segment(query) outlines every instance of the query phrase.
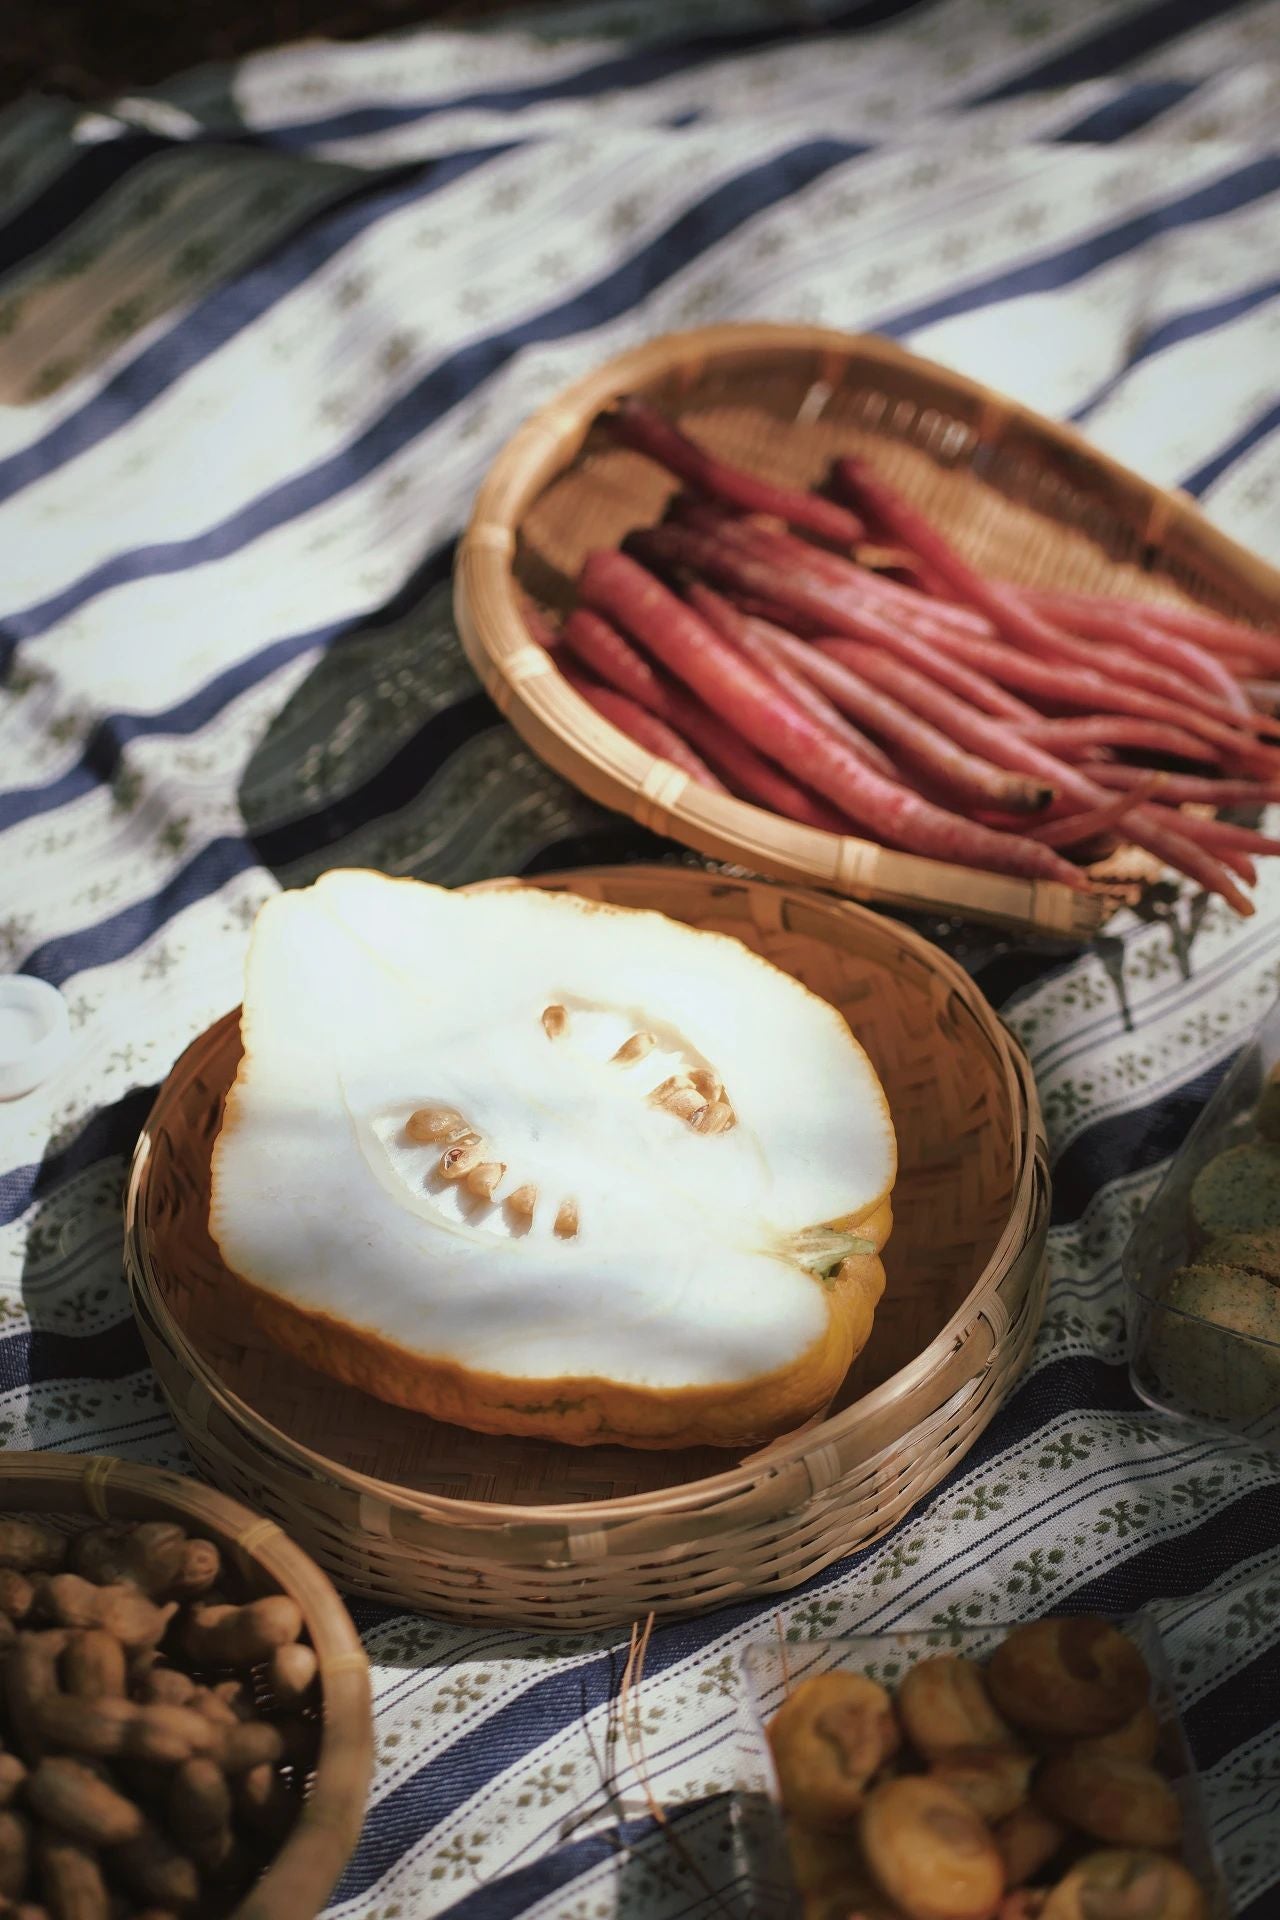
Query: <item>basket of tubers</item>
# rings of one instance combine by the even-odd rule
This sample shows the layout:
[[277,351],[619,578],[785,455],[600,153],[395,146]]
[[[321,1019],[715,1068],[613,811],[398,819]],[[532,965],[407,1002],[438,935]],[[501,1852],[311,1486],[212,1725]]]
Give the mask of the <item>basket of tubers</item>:
[[0,1909],[29,1920],[111,1920],[131,1914],[305,1920],[319,1912],[358,1839],[372,1763],[372,1721],[367,1663],[349,1616],[326,1577],[274,1524],[193,1480],[109,1458],[15,1453],[0,1460]]

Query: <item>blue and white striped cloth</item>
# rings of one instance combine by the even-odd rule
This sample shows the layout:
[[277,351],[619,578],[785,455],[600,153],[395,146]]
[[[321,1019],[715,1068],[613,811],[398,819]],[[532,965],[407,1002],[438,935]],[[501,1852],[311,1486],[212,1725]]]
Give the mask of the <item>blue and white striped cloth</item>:
[[[131,1325],[119,1259],[121,1171],[155,1086],[188,1039],[237,1000],[247,928],[261,899],[332,864],[367,863],[447,882],[658,851],[645,835],[565,789],[499,722],[461,659],[448,614],[451,548],[482,472],[518,421],[575,374],[657,331],[741,316],[879,329],[1063,418],[1158,482],[1187,487],[1233,535],[1280,560],[1280,10],[1253,0],[878,0],[608,2],[521,12],[517,23],[285,49],[90,111],[35,98],[0,115],[0,965],[54,980],[70,999],[75,1048],[54,1081],[0,1110],[0,1440],[188,1465]],[[890,1537],[772,1609],[744,1607],[654,1634],[639,1708],[647,1780],[672,1822],[660,1832],[617,1719],[622,1637],[542,1639],[356,1608],[375,1667],[379,1761],[367,1828],[331,1910],[340,1915],[670,1919],[712,1908],[669,1837],[731,1879],[715,1837],[736,1775],[735,1655],[746,1638],[910,1623],[1157,1604],[1240,1916],[1280,1913],[1280,1470],[1274,1456],[1139,1410],[1124,1374],[1118,1262],[1124,1236],[1198,1107],[1280,985],[1280,883],[1266,873],[1251,923],[1208,908],[1187,950],[1176,923],[1123,918],[1092,952],[1067,957],[973,937],[963,953],[1033,1054],[1056,1160],[1051,1300],[1032,1368],[974,1454]]]

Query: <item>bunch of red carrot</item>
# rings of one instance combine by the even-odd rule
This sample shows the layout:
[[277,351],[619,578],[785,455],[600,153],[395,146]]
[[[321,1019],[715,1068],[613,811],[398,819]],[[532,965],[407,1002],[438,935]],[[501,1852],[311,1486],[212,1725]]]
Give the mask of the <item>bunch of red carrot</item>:
[[[1280,852],[1280,840],[1181,808],[1186,804],[1260,804],[1280,799],[1280,724],[1252,708],[1247,684],[1280,675],[1280,635],[1200,612],[1098,596],[1032,590],[987,578],[971,568],[930,523],[860,459],[836,462],[828,495],[775,485],[714,458],[643,402],[624,399],[606,417],[616,440],[654,459],[684,483],[662,525],[630,535],[621,550],[590,553],[579,576],[579,603],[557,633],[531,611],[531,625],[583,698],[625,733],[705,786],[731,792],[810,826],[864,835],[899,851],[1088,890],[1082,864],[1124,836],[1248,915],[1255,856]],[[892,570],[860,563],[870,541]]]

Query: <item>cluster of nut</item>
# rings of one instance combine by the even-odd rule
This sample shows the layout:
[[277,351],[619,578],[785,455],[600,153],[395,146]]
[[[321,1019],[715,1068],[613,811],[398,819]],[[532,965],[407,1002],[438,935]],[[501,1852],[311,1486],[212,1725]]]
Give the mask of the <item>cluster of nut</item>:
[[807,1677],[792,1690],[768,1730],[788,1823],[789,1848],[806,1920],[1206,1920],[1203,1890],[1175,1856],[1181,1837],[1180,1801],[1156,1763],[1161,1728],[1149,1700],[1150,1676],[1138,1650],[1121,1631],[1096,1618],[1044,1619],[1011,1631],[985,1666],[947,1655],[922,1661],[906,1673],[894,1696],[863,1674],[837,1670]]
[[280,1594],[232,1605],[222,1589],[223,1569],[217,1546],[167,1522],[96,1528],[70,1536],[36,1521],[0,1518],[0,1915],[9,1920],[175,1920],[227,1913],[282,1844],[301,1803],[301,1786],[314,1764],[317,1738],[315,1652],[299,1638],[304,1624],[296,1602]]

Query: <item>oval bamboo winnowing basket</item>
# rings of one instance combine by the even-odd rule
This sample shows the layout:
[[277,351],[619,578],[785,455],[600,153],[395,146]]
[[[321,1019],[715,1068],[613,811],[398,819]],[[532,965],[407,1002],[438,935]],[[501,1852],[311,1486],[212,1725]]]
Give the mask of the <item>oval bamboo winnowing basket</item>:
[[[373,1724],[369,1667],[350,1615],[327,1577],[274,1523],[194,1479],[109,1456],[10,1451],[0,1454],[0,1511],[94,1524],[165,1520],[180,1523],[194,1536],[214,1540],[234,1578],[235,1596],[284,1592],[297,1602],[318,1661],[321,1715],[320,1745],[298,1818],[284,1843],[229,1920],[312,1920],[324,1907],[359,1839],[373,1767]],[[5,1908],[5,1912],[44,1912],[44,1908]]]
[[557,1628],[610,1626],[647,1612],[687,1612],[794,1585],[885,1531],[966,1452],[1025,1363],[1042,1311],[1049,1186],[1035,1087],[1025,1057],[961,968],[915,933],[829,896],[676,868],[635,867],[544,877],[535,883],[625,905],[656,908],[681,921],[733,935],[822,994],[845,1014],[882,1078],[898,1133],[900,1166],[885,1291],[870,1338],[829,1414],[750,1458],[708,1449],[677,1453],[571,1446],[479,1435],[383,1404],[308,1369],[259,1337],[207,1233],[210,1155],[240,1051],[237,1013],[230,1013],[193,1042],[164,1083],[135,1152],[126,1199],[126,1263],[134,1305],[152,1363],[192,1451],[213,1479],[271,1513],[350,1592],[455,1616]]
[[643,394],[716,452],[788,484],[815,485],[837,454],[867,448],[887,477],[927,512],[975,565],[1018,582],[1200,604],[1245,620],[1274,623],[1280,610],[1280,574],[1214,528],[1186,496],[1154,487],[1091,447],[1082,436],[888,341],[806,326],[747,323],[664,336],[619,356],[567,389],[520,428],[497,458],[476,497],[455,569],[455,612],[464,648],[494,703],[538,755],[588,796],[701,853],[771,877],[822,886],[850,897],[1078,938],[1088,938],[1159,864],[1132,848],[1096,870],[1109,891],[1085,897],[1057,883],[1024,881],[893,852],[867,841],[802,826],[735,798],[709,791],[605,722],[562,677],[522,619],[519,592],[552,610],[572,605],[574,579],[585,553],[659,519],[677,484],[646,458],[614,445],[595,420],[623,392]]

